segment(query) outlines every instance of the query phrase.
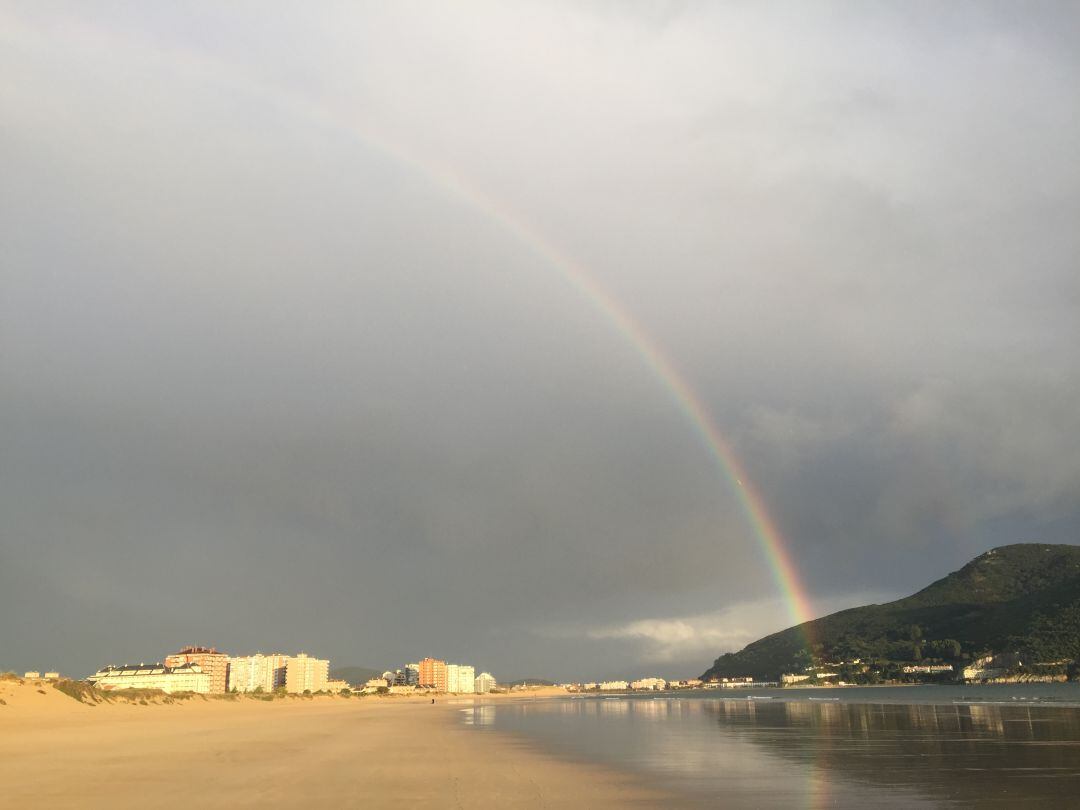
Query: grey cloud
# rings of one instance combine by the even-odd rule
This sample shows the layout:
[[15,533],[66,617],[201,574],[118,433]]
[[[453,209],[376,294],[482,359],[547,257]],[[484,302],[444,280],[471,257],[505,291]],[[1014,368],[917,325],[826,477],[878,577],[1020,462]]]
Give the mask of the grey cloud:
[[[634,346],[544,258],[503,224],[515,220],[582,266],[637,321],[696,389],[763,494],[822,610],[862,592],[903,594],[1002,541],[1075,541],[1080,512],[1077,435],[1080,176],[1075,9],[1068,4],[1002,5],[523,5],[204,5],[174,9],[121,4],[9,4],[0,11],[0,646],[0,667],[90,669],[112,658],[152,658],[186,640],[237,649],[308,648],[343,662],[383,667],[432,652],[515,675],[600,677],[598,659],[627,670],[657,664],[655,641],[672,627],[719,646],[741,643],[703,620],[740,606],[755,633],[785,620],[766,605],[776,592],[765,558],[722,473]],[[720,651],[665,647],[666,668],[699,670]],[[596,628],[656,630],[602,637]]]

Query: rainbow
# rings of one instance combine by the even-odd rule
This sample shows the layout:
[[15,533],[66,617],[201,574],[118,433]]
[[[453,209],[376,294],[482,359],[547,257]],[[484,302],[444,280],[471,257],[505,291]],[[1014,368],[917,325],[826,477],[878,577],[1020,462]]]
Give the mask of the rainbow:
[[637,352],[653,375],[661,384],[692,427],[720,473],[735,494],[782,595],[792,623],[798,625],[814,618],[813,608],[782,535],[769,513],[763,496],[752,483],[744,468],[710,415],[701,398],[654,339],[614,296],[597,282],[587,269],[563,253],[520,218],[510,214],[508,207],[486,197],[473,187],[459,181],[450,182],[449,176],[402,154],[399,150],[364,137],[365,143],[376,147],[439,181],[439,185],[484,214],[552,267],[605,317],[615,329]]
[[[600,285],[584,266],[570,258],[501,201],[490,198],[454,170],[420,158],[389,138],[381,136],[368,123],[354,121],[329,106],[245,79],[232,69],[194,51],[138,41],[131,32],[119,33],[70,20],[62,35],[86,46],[114,53],[125,48],[136,51],[142,59],[157,59],[162,69],[183,69],[186,77],[258,100],[287,116],[297,117],[328,132],[346,134],[422,176],[451,197],[476,210],[557,271],[633,347],[694,430],[713,463],[738,500],[794,625],[802,624],[814,617],[811,601],[802,583],[787,544],[769,513],[764,498],[752,482],[693,387],[645,329],[610,292]],[[5,18],[0,40],[38,40],[39,46],[51,52],[57,47],[55,30],[47,35]]]

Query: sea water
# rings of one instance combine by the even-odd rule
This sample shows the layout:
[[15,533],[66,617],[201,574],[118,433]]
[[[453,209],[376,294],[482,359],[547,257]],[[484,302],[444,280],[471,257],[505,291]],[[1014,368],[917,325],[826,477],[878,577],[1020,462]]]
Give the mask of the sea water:
[[806,808],[859,806],[892,807],[1067,807],[1080,806],[1080,683],[968,687],[943,686],[831,689],[762,689],[596,696],[482,704],[462,711],[463,722],[481,731],[497,729],[562,758],[600,763],[633,773],[642,782],[668,791],[687,806]]

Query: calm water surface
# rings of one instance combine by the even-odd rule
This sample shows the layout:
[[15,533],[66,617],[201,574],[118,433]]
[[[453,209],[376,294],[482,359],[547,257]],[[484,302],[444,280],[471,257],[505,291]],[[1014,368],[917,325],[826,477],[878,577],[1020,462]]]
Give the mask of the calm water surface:
[[480,730],[491,729],[512,734],[561,757],[602,763],[632,772],[649,783],[682,795],[689,806],[816,808],[873,805],[877,807],[1080,807],[1080,683],[981,687],[933,687],[824,690],[767,690],[598,697],[578,697],[484,705],[462,710],[465,723]]

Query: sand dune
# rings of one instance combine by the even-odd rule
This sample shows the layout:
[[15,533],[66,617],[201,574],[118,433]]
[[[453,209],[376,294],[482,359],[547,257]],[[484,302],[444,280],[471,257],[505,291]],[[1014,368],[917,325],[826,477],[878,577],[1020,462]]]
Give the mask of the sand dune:
[[335,698],[230,701],[194,699],[170,704],[112,703],[86,706],[42,683],[1,681],[0,690],[0,796],[0,807],[129,808],[147,804],[195,801],[202,807],[270,807],[296,802],[349,807],[436,806],[490,808],[663,806],[665,798],[638,786],[622,774],[547,758],[514,739],[462,727],[457,720],[468,699],[444,699],[432,706],[428,700]]

